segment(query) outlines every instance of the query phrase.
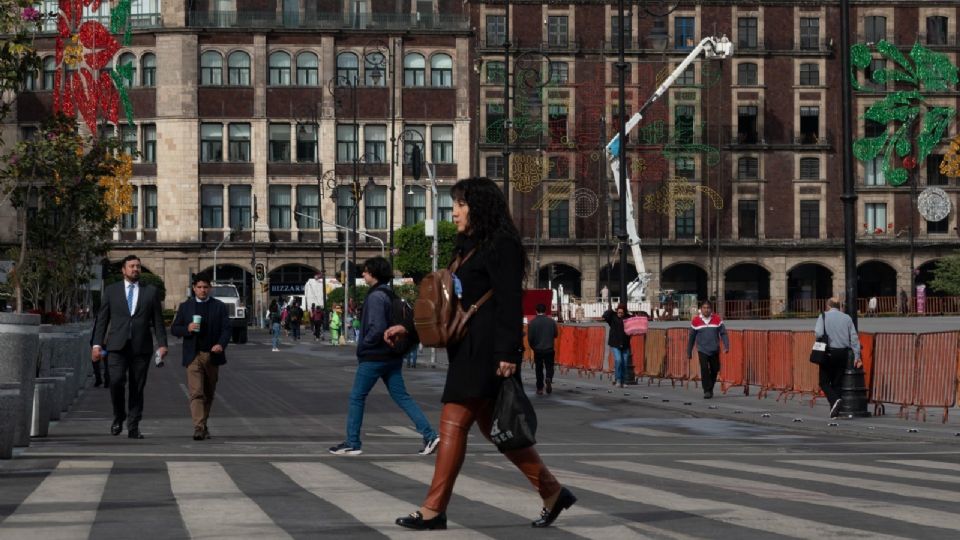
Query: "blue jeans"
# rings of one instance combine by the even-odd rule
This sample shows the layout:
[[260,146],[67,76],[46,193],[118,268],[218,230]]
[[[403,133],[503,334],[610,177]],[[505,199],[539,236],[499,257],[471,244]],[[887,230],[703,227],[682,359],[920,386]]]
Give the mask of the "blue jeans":
[[415,344],[411,349],[404,357],[404,361],[408,367],[415,367],[416,365],[418,354],[418,348]]
[[271,327],[272,343],[272,348],[276,349],[279,348],[281,329],[281,323],[273,323]]
[[627,374],[627,368],[628,360],[630,357],[630,348],[622,348],[611,347],[611,351],[613,352],[615,362],[614,369],[614,376],[616,381],[622,384],[628,379]]
[[373,361],[359,362],[350,397],[347,422],[347,444],[354,448],[361,448],[360,434],[364,413],[365,401],[369,393],[378,380],[383,380],[392,399],[407,415],[414,424],[417,431],[427,442],[438,436],[419,407],[406,390],[402,376],[402,360],[384,362]]

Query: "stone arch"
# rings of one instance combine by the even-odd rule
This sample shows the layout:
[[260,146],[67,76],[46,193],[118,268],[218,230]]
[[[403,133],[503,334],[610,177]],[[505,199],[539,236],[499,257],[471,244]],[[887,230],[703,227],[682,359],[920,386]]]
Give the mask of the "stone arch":
[[727,268],[724,274],[724,304],[723,315],[728,318],[748,318],[767,317],[770,313],[770,271],[761,264],[748,262],[735,264]]
[[818,311],[820,305],[824,302],[817,302],[830,298],[833,294],[833,271],[823,264],[811,262],[805,262],[796,265],[787,271],[787,296],[786,309],[791,312],[810,313]]
[[576,297],[582,297],[582,274],[577,268],[565,263],[556,262],[541,266],[538,271],[537,278],[538,288],[557,288],[558,285],[563,285],[564,292]]
[[[610,297],[621,297],[619,283],[620,263],[618,262],[610,265],[606,265],[600,269],[599,276],[601,287],[606,286],[608,289]],[[626,279],[628,284],[639,275],[634,264],[628,263],[626,269]]]
[[946,292],[937,291],[931,288],[930,284],[934,278],[934,270],[940,259],[931,259],[918,266],[917,267],[916,285],[921,285],[922,284],[927,286],[925,290],[925,295],[937,297],[948,296]]
[[698,300],[706,299],[708,294],[708,273],[699,265],[692,262],[679,262],[668,266],[661,272],[661,291],[671,290],[674,294],[686,295],[695,294]]
[[859,264],[857,268],[857,289],[859,298],[882,297],[892,297],[897,296],[898,292],[897,285],[897,272],[892,266],[885,262],[878,260],[871,260]]

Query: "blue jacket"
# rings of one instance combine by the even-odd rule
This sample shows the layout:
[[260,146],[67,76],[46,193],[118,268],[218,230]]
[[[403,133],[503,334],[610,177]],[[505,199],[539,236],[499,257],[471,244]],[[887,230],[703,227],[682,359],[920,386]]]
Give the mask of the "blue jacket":
[[390,324],[392,312],[392,304],[391,297],[387,290],[390,286],[378,284],[370,290],[362,307],[360,333],[357,349],[357,357],[360,362],[369,361],[401,361],[403,356],[398,356],[383,340],[384,333]]
[[197,341],[203,336],[210,336],[223,347],[224,352],[219,354],[211,353],[211,360],[216,365],[221,365],[226,363],[225,351],[232,335],[232,330],[226,306],[221,301],[211,297],[209,301],[209,311],[207,316],[201,323],[201,334],[189,332],[187,328],[196,312],[197,302],[195,298],[191,298],[180,304],[171,326],[171,335],[183,338],[182,355],[182,364],[185,368],[192,363],[196,355]]

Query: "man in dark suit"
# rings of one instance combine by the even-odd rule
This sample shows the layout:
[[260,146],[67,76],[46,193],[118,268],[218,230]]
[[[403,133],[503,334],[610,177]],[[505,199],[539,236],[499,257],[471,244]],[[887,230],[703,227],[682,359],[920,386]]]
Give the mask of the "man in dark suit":
[[171,333],[175,336],[183,338],[183,350],[182,363],[187,369],[190,409],[194,427],[193,440],[202,440],[210,437],[207,424],[217,384],[219,367],[226,363],[225,350],[231,338],[232,331],[227,309],[224,303],[210,296],[211,280],[206,274],[198,274],[193,281],[194,298],[186,300],[179,306],[171,327]]
[[[122,262],[123,281],[105,287],[92,339],[93,344],[91,357],[99,357],[103,348],[109,352],[110,387],[114,413],[111,434],[118,435],[121,431],[126,419],[129,438],[142,439],[139,427],[143,409],[143,393],[153,349],[154,336],[159,344],[157,351],[161,358],[167,355],[167,343],[159,294],[155,287],[139,283],[142,264],[136,255],[128,255]],[[129,414],[125,397],[125,385],[129,376]]]

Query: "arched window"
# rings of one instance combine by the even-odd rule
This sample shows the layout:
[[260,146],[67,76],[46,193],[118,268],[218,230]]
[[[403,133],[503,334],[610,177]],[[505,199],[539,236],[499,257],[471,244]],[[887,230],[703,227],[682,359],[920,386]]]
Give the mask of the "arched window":
[[54,56],[49,56],[43,59],[43,90],[54,90],[54,85],[55,75],[57,68],[56,60]]
[[131,73],[130,74],[130,79],[122,78],[123,84],[124,87],[129,88],[134,85],[136,78],[136,56],[132,53],[128,52],[120,55],[117,61],[117,67],[126,66],[130,66]]
[[222,75],[223,59],[220,53],[215,51],[206,51],[201,56],[201,86],[214,85],[223,85],[223,80]]
[[432,86],[437,87],[452,87],[452,58],[446,54],[435,54],[431,59],[431,74]]
[[269,57],[269,85],[274,86],[286,86],[291,84],[291,58],[289,54],[281,51],[272,53]]
[[317,55],[309,52],[304,52],[297,55],[296,60],[297,80],[297,84],[301,86],[317,86],[319,82],[318,70],[319,66]]
[[357,55],[351,52],[344,52],[337,55],[337,67],[338,85],[356,85],[358,80],[359,66]]
[[412,87],[413,86],[425,86],[425,59],[421,54],[415,53],[410,53],[405,56],[403,61],[404,67],[404,86]]
[[228,84],[235,86],[248,86],[251,84],[250,71],[250,56],[246,53],[241,51],[237,51],[230,54],[228,58]]
[[387,75],[387,64],[385,56],[379,52],[371,52],[366,55],[364,59],[365,86],[385,86]]
[[156,84],[156,56],[152,53],[145,53],[141,58],[141,85],[145,87],[154,87]]

